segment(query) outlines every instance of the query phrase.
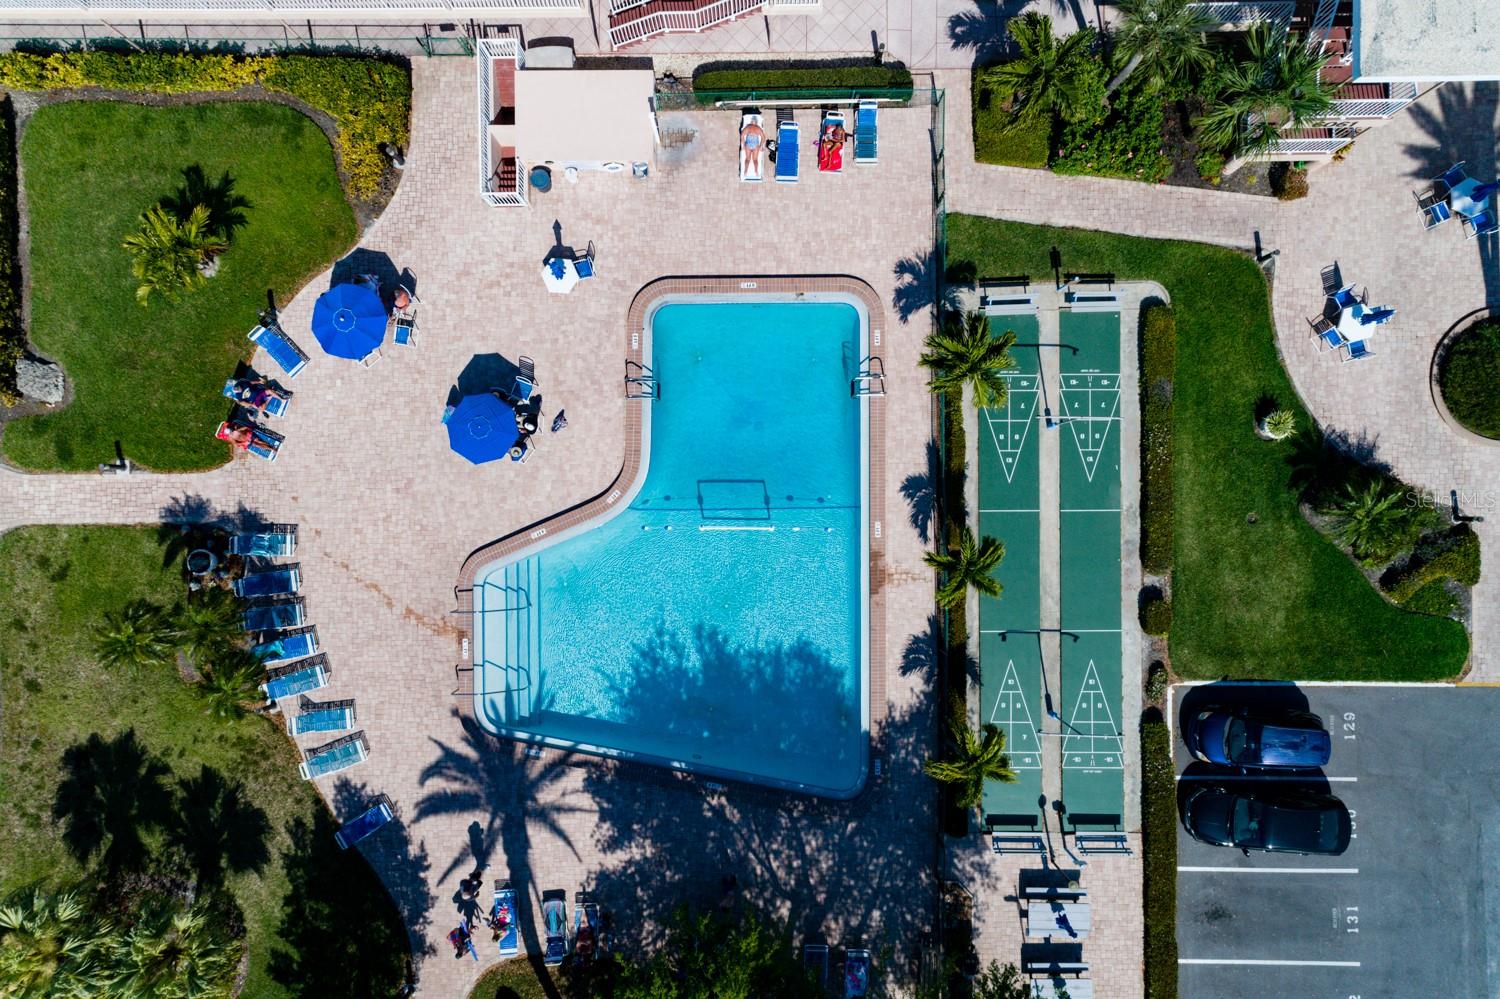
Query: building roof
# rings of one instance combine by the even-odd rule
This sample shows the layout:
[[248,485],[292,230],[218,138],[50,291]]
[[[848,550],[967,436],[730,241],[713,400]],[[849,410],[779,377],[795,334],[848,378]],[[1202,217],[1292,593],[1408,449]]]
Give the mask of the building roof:
[[1353,0],[1354,78],[1361,81],[1383,81],[1500,80],[1500,12],[1493,4],[1471,0]]
[[652,70],[602,70],[522,69],[516,73],[514,144],[519,155],[528,163],[560,162],[651,162],[656,137],[651,122],[651,98],[655,87]]

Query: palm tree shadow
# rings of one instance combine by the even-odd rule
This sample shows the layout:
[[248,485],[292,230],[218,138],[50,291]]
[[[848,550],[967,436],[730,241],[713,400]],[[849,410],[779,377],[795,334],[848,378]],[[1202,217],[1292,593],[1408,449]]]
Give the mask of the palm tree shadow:
[[939,473],[939,450],[935,441],[929,441],[926,446],[926,470],[908,475],[900,484],[900,492],[909,505],[909,522],[924,543],[928,542],[930,529],[936,508],[936,484]]
[[186,219],[198,205],[208,208],[209,231],[227,241],[231,241],[235,232],[248,222],[243,209],[254,207],[249,200],[234,191],[235,182],[227,169],[216,182],[208,179],[200,165],[194,164],[182,170],[184,182],[173,194],[162,200],[161,206],[178,219]]
[[235,873],[262,870],[270,860],[268,844],[271,828],[266,813],[247,799],[244,785],[238,781],[226,779],[223,774],[204,764],[198,776],[180,781],[176,807],[167,826],[169,840],[183,850],[194,867],[200,884],[215,885],[222,881],[226,869]]
[[934,250],[925,250],[898,260],[893,269],[896,283],[892,298],[892,304],[903,324],[908,322],[913,315],[936,306],[942,311],[956,310],[958,306],[957,294],[939,272],[938,257]]
[[[1462,161],[1469,176],[1486,182],[1500,179],[1500,158],[1497,154],[1496,114],[1500,106],[1500,82],[1482,81],[1472,84],[1450,83],[1438,89],[1436,113],[1424,103],[1415,103],[1406,110],[1430,141],[1403,146],[1403,151],[1413,162],[1410,176],[1427,182]],[[1500,309],[1500,236],[1492,234],[1474,239],[1479,252],[1487,307]]]
[[105,870],[113,873],[134,867],[146,860],[145,834],[164,825],[172,814],[173,798],[166,782],[171,770],[139,742],[132,728],[109,741],[95,732],[84,742],[67,747],[62,756],[64,777],[58,787],[52,810],[53,818],[63,824],[63,842],[76,859],[83,863],[99,852]]
[[1028,7],[1029,0],[975,0],[975,10],[956,13],[947,20],[946,29],[950,45],[956,49],[969,49],[973,51],[973,67],[980,68],[997,63],[1009,52],[1010,40],[1007,30],[1009,22]]

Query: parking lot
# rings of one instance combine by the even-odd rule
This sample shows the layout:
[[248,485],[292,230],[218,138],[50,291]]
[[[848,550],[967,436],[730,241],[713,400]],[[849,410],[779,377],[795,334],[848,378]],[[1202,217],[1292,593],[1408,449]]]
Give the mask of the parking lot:
[[[1500,688],[1304,686],[1218,683],[1173,688],[1175,751],[1181,794],[1203,781],[1232,787],[1309,787],[1339,797],[1355,821],[1348,850],[1333,857],[1242,852],[1197,842],[1179,825],[1178,925],[1181,995],[1195,999],[1378,999],[1424,995],[1479,999],[1500,995],[1500,755],[1492,749],[1500,726]],[[1233,776],[1192,760],[1181,740],[1182,722],[1189,714],[1213,704],[1287,706],[1318,714],[1333,738],[1332,756],[1321,777]]]

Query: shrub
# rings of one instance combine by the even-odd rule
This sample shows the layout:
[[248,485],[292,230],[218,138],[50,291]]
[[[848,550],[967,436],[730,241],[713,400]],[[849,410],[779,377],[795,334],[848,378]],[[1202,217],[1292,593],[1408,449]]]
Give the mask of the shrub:
[[1308,192],[1307,171],[1280,162],[1273,166],[1269,173],[1268,178],[1274,194],[1282,201],[1298,200],[1305,197]]
[[1170,600],[1158,592],[1145,597],[1141,602],[1139,610],[1139,617],[1142,629],[1146,634],[1154,636],[1164,636],[1169,633],[1172,619],[1172,606]]
[[1046,116],[1017,119],[1011,115],[1008,102],[991,87],[981,82],[977,73],[973,93],[973,130],[976,162],[1028,168],[1043,168],[1047,166],[1051,142],[1052,120]]
[[386,166],[380,146],[388,142],[403,147],[409,139],[410,79],[407,68],[377,59],[336,56],[299,56],[250,57],[185,53],[118,53],[87,51],[43,55],[17,52],[0,54],[0,87],[19,90],[69,89],[90,86],[147,93],[229,92],[258,82],[273,92],[287,94],[329,115],[337,126],[336,145],[352,196],[367,198],[377,191]]
[[1153,704],[1161,704],[1165,695],[1169,679],[1169,673],[1164,663],[1160,661],[1153,661],[1149,667],[1145,684],[1145,697],[1147,702]]
[[1177,826],[1176,785],[1170,732],[1165,722],[1147,722],[1141,728],[1145,952],[1146,999],[1177,999],[1178,961],[1175,928],[1176,908]]
[[1403,564],[1389,568],[1380,579],[1381,588],[1397,603],[1404,604],[1426,585],[1447,577],[1466,587],[1477,585],[1481,566],[1481,541],[1468,524],[1462,524],[1443,532],[1426,536],[1417,544],[1410,557]]
[[1434,580],[1417,589],[1412,595],[1400,603],[1406,610],[1416,613],[1448,618],[1458,609],[1458,599],[1452,594],[1444,580]]
[[19,289],[20,285],[16,164],[17,160],[13,111],[9,99],[0,100],[0,405],[11,405],[20,400],[16,384],[16,364],[24,352],[27,338],[21,315]]
[[1226,161],[1222,153],[1212,150],[1206,150],[1196,155],[1194,163],[1200,177],[1203,181],[1217,185],[1222,182],[1222,176]]
[[1260,428],[1265,435],[1273,440],[1283,440],[1296,432],[1296,415],[1293,411],[1286,409],[1276,409],[1265,416],[1261,423]]
[[[1063,125],[1052,167],[1056,173],[1119,177],[1153,183],[1165,179],[1172,166],[1163,150],[1164,106],[1159,96],[1145,92],[1140,82],[1128,83],[1116,93],[1111,105],[1084,119]],[[1097,74],[1103,74],[1102,64],[1096,62]]]
[[903,99],[911,97],[913,83],[910,71],[900,64],[826,65],[818,66],[703,69],[695,75],[693,85],[698,102],[706,105],[734,94],[744,94],[751,91],[822,90],[874,91],[895,90],[905,92],[897,95]]
[[1175,316],[1169,306],[1153,304],[1142,313],[1142,469],[1141,558],[1145,572],[1160,575],[1169,572],[1172,564],[1173,528],[1172,384],[1175,373],[1176,343]]
[[1500,319],[1486,319],[1468,328],[1453,342],[1442,361],[1439,373],[1439,384],[1444,402],[1452,416],[1469,430],[1487,437],[1500,438]]

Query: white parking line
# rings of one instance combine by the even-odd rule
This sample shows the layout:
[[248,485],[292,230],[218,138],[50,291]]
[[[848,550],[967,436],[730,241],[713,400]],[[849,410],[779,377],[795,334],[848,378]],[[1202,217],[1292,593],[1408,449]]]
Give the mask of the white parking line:
[[1307,868],[1285,867],[1226,867],[1204,866],[1178,866],[1176,871],[1184,873],[1254,873],[1277,874],[1322,874],[1355,875],[1359,873],[1359,868]]
[[1319,967],[1356,968],[1362,967],[1359,961],[1281,960],[1259,959],[1196,959],[1180,958],[1178,964],[1183,965],[1229,965],[1262,966]]
[[1206,774],[1190,775],[1180,774],[1175,778],[1179,781],[1270,781],[1313,782],[1320,781],[1346,783],[1358,782],[1358,777],[1347,776],[1299,775],[1232,775]]

